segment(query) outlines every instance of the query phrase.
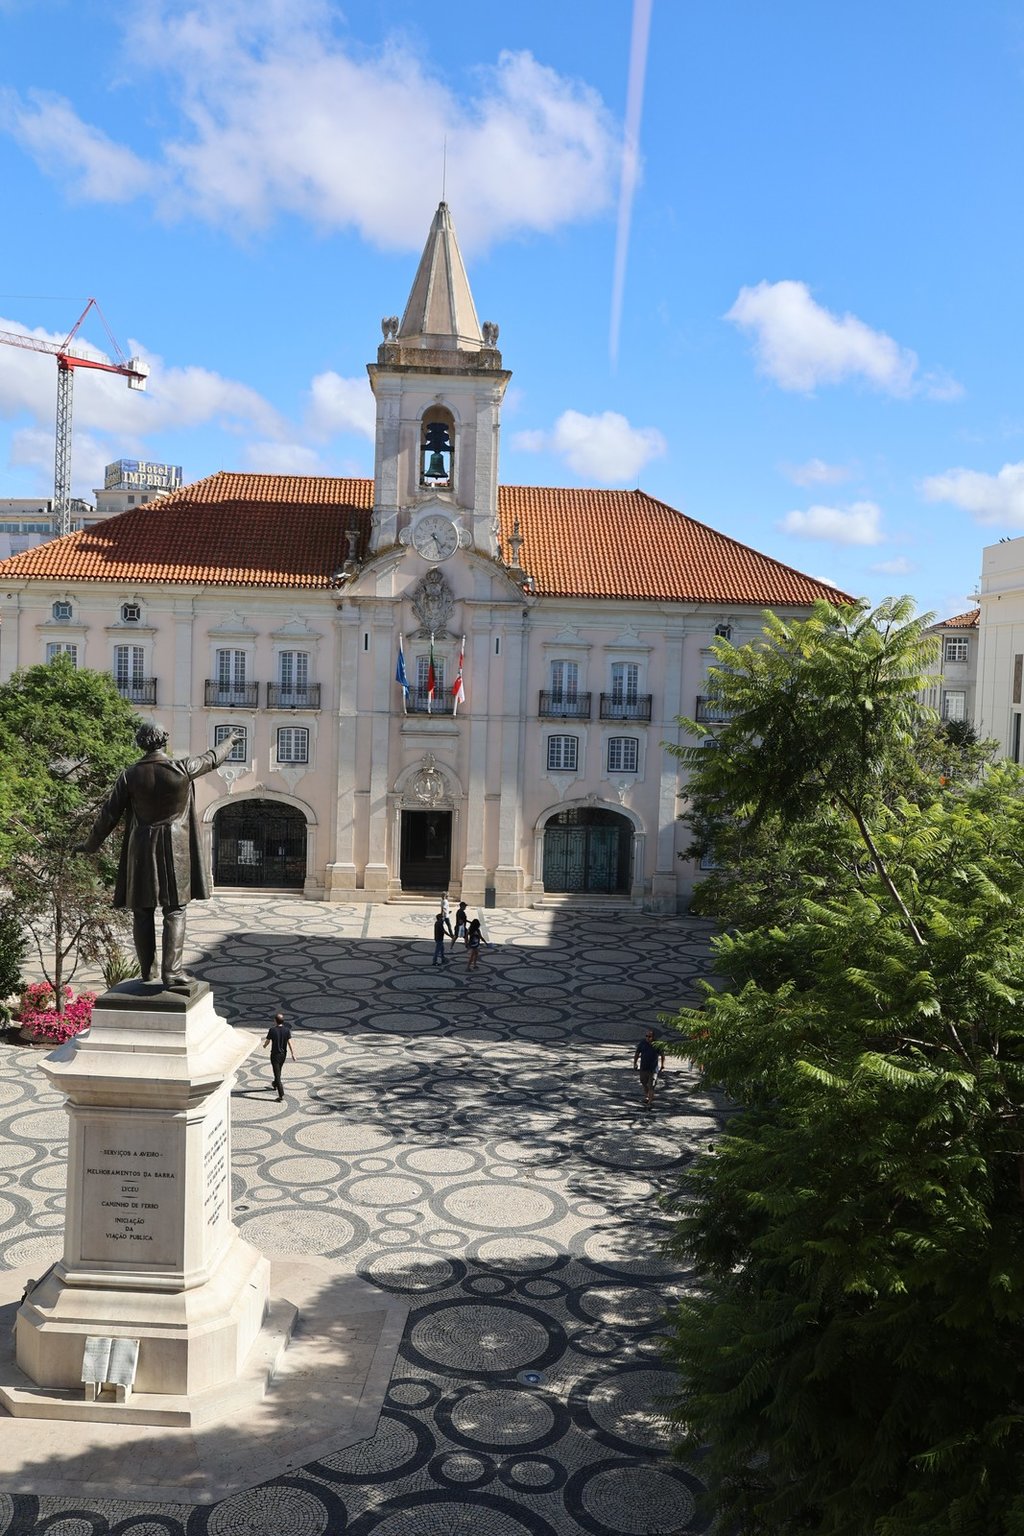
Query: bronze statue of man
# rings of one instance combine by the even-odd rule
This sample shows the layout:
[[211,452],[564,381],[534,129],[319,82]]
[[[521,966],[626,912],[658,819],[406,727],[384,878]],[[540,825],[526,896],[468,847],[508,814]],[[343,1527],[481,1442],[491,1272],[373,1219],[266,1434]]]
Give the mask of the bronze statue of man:
[[193,979],[182,970],[186,904],[191,900],[206,900],[211,894],[212,879],[203,859],[194,800],[193,780],[223,764],[241,733],[233,732],[214,749],[198,757],[170,758],[165,751],[169,734],[155,725],[143,725],[135,738],[144,755],[121,773],[99,812],[87,842],[75,851],[93,854],[124,817],[124,831],[113,901],[114,908],[130,908],[133,913],[133,938],[143,981],[152,981],[156,975],[155,909],[159,905],[163,914],[162,946],[160,976],[165,987],[187,987]]

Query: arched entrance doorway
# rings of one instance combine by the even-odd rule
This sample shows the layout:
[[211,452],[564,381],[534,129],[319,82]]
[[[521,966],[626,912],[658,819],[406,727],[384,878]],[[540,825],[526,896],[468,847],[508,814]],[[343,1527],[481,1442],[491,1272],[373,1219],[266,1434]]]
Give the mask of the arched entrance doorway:
[[549,817],[544,828],[543,880],[545,891],[553,893],[616,894],[628,892],[633,826],[627,818],[615,812],[595,807],[573,807]]
[[213,832],[214,882],[219,885],[243,887],[303,888],[306,874],[306,819],[298,809],[272,801],[254,799],[229,804],[215,814]]

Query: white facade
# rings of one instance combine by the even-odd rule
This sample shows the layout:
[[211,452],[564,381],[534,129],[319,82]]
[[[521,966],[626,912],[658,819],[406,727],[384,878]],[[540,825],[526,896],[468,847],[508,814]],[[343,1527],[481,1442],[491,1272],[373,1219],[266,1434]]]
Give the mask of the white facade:
[[1003,755],[1017,762],[1024,760],[1024,745],[1021,740],[1023,703],[1022,678],[1024,671],[1024,537],[1002,541],[983,550],[980,594],[979,650],[976,724],[981,736],[995,738]]
[[[201,754],[235,725],[247,732],[233,760],[196,782],[197,803],[218,884],[300,888],[311,898],[348,902],[386,901],[404,891],[445,889],[475,905],[523,906],[553,891],[608,896],[669,913],[684,905],[697,872],[679,857],[688,837],[679,820],[682,770],[667,746],[684,739],[677,718],[701,713],[715,631],[741,642],[759,635],[765,606],[800,615],[816,596],[843,596],[637,493],[498,489],[499,412],[507,380],[492,323],[478,323],[447,209],[441,205],[403,318],[388,318],[370,381],[378,405],[374,485],[297,477],[219,476],[107,524],[105,536],[19,558],[0,571],[0,676],[63,652],[80,665],[112,672],[125,696],[169,729],[175,753]],[[628,593],[626,517],[632,541],[648,539],[653,553],[640,595],[573,596],[587,584]],[[308,573],[273,569],[273,544],[310,542]],[[452,692],[465,636],[464,701],[455,710]],[[410,688],[408,703],[395,679],[400,636]],[[436,690],[428,713],[426,688],[432,652]]]

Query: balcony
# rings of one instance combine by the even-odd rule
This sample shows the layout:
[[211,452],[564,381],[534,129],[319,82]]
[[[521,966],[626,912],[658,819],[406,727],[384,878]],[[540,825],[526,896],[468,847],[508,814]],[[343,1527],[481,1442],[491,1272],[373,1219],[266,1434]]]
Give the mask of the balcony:
[[601,693],[600,698],[600,719],[606,721],[622,721],[647,722],[651,721],[652,705],[652,695],[637,695],[632,698],[627,698],[614,694]]
[[147,706],[156,706],[157,679],[140,679],[129,681],[114,680],[119,694],[122,698],[133,704]]
[[699,723],[710,724],[718,724],[727,723],[732,716],[718,697],[710,695],[708,696],[697,696],[695,718]]
[[224,708],[257,708],[259,683],[222,683],[216,680],[206,680],[204,702],[207,707]]
[[580,720],[589,720],[591,715],[591,696],[590,692],[567,695],[541,690],[539,701],[539,717],[546,718]]
[[290,685],[267,684],[267,709],[312,710],[320,710],[320,684]]
[[419,714],[450,715],[454,714],[454,697],[448,689],[441,690],[428,704],[428,697],[425,691],[421,692],[414,689],[410,689],[407,700],[406,709],[407,714]]

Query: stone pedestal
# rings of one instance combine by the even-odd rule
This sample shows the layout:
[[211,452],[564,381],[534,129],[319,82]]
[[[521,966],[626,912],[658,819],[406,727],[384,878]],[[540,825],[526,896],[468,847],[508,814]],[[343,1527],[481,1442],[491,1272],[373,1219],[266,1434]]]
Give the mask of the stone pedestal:
[[89,1334],[140,1340],[134,1395],[123,1405],[101,1399],[85,1408],[100,1418],[129,1420],[145,1412],[147,1397],[159,1396],[164,1423],[197,1423],[216,1417],[245,1390],[261,1395],[294,1323],[294,1308],[277,1308],[267,1331],[270,1262],[242,1238],[232,1221],[230,1187],[231,1141],[230,1092],[236,1070],[254,1048],[255,1038],[232,1030],[216,1012],[207,984],[194,982],[188,994],[164,991],[156,984],[127,981],[97,1000],[90,1031],[54,1051],[41,1065],[53,1084],[67,1096],[69,1142],[64,1255],[28,1294],[16,1316],[16,1363],[34,1392],[11,1393],[0,1384],[0,1399],[10,1412],[47,1416],[47,1401],[66,1411],[68,1393],[80,1399],[83,1350]]

